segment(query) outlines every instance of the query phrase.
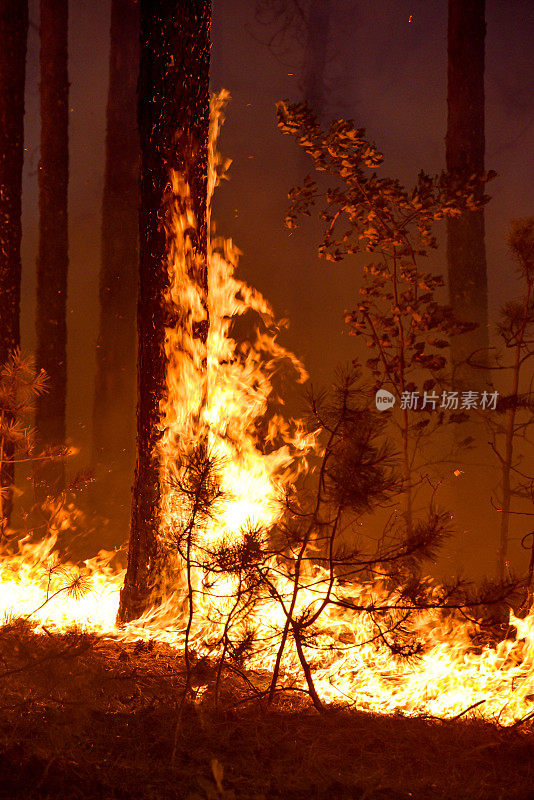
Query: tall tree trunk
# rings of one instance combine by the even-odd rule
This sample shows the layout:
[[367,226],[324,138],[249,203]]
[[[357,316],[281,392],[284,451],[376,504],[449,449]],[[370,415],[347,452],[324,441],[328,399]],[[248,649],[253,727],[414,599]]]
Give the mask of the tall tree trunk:
[[[461,185],[473,175],[484,172],[485,138],[485,109],[484,80],[485,58],[485,0],[448,0],[448,110],[446,144],[446,168],[456,183]],[[454,389],[481,390],[487,387],[489,376],[485,368],[470,367],[464,363],[471,355],[474,362],[483,366],[487,363],[489,339],[488,326],[484,209],[466,212],[459,217],[447,220],[447,255],[450,304],[458,320],[478,323],[476,330],[452,338],[450,354]],[[479,497],[488,489],[491,476],[479,472],[476,465],[480,455],[476,447],[483,444],[483,428],[473,414],[469,420],[455,427],[452,443],[462,460],[463,474],[452,485],[452,505],[457,529],[478,530],[491,527],[492,522],[483,503],[475,508],[473,490],[476,483]],[[467,452],[462,442],[471,438],[475,450]],[[482,195],[484,188],[481,182],[477,191]],[[463,559],[460,551],[456,558]]]
[[139,139],[137,126],[136,97],[139,62],[139,6],[137,0],[112,0],[106,147],[106,162],[102,209],[102,250],[100,280],[100,312],[93,419],[93,464],[99,478],[101,470],[105,486],[99,487],[99,505],[112,524],[120,527],[125,521],[119,500],[129,482],[135,454],[135,323],[137,292],[139,203]]
[[[28,4],[23,0],[0,0],[0,366],[4,364],[12,351],[20,346],[20,299],[21,265],[20,249],[22,232],[21,219],[22,172],[23,162],[23,141],[25,72],[28,24]],[[9,521],[12,504],[11,486],[14,479],[13,449],[10,445],[3,451],[0,463],[0,534]]]
[[328,45],[330,24],[331,0],[310,0],[307,21],[306,49],[304,55],[304,100],[319,119],[324,114],[326,102],[325,81],[325,76],[328,52]]
[[[64,444],[66,435],[67,341],[66,311],[68,266],[68,185],[69,161],[68,120],[69,116],[68,45],[68,0],[41,0],[40,6],[41,134],[39,171],[38,169],[40,223],[37,268],[37,299],[36,322],[37,346],[36,358],[38,368],[45,370],[49,380],[48,391],[36,400],[36,426],[40,443],[44,447],[56,447]],[[55,494],[64,487],[64,464],[61,459],[45,462],[34,471],[36,499],[41,501],[49,494]]]
[[[448,112],[446,146],[447,170],[460,185],[474,174],[481,174],[484,170],[485,136],[484,83],[485,48],[485,0],[448,0]],[[447,255],[450,301],[453,309],[459,319],[478,323],[479,327],[471,333],[456,337],[452,344],[452,360],[455,367],[473,352],[478,351],[476,360],[484,364],[488,345],[487,281],[485,243],[484,210],[469,211],[455,219],[447,219]],[[484,371],[461,368],[457,371],[457,379],[473,389],[482,384],[485,378]],[[484,188],[481,182],[478,190],[481,197]]]
[[[160,520],[160,467],[156,451],[161,418],[160,403],[166,392],[165,327],[172,323],[172,310],[167,308],[165,294],[169,281],[166,262],[166,236],[162,224],[170,170],[176,169],[190,185],[192,202],[198,226],[196,248],[206,264],[207,236],[207,175],[209,112],[209,73],[211,0],[163,0],[156,2],[141,0],[141,49],[139,95],[139,121],[141,144],[140,275],[138,310],[138,373],[137,458],[133,495],[128,567],[122,592],[118,618],[123,621],[137,617],[150,603],[160,565],[158,539]],[[207,291],[207,267],[198,278]]]

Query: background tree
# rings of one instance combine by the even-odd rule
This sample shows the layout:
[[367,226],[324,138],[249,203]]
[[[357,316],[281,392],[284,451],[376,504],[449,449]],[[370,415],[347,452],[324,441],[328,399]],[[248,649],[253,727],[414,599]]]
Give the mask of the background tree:
[[136,97],[139,66],[139,5],[137,0],[113,0],[111,7],[111,21],[105,176],[102,207],[102,250],[100,280],[100,312],[97,348],[97,366],[93,412],[93,464],[98,476],[100,466],[105,477],[105,492],[99,493],[99,503],[105,515],[119,526],[127,521],[119,499],[126,496],[125,488],[129,483],[135,452],[133,437],[135,426],[135,318],[137,297],[139,173],[139,138],[137,126]]
[[[68,126],[69,120],[68,39],[68,0],[41,0],[40,9],[41,130],[40,159],[38,172],[39,192],[39,240],[37,266],[37,294],[36,327],[37,343],[36,360],[38,368],[44,369],[49,378],[48,391],[38,395],[36,405],[36,425],[41,446],[57,447],[64,444],[66,432],[67,350],[67,333],[66,314],[68,267],[68,197],[69,151]],[[48,495],[62,490],[65,478],[63,462],[60,458],[42,462],[35,472],[36,499],[42,500]]]
[[[14,3],[10,0],[0,0],[0,364],[6,364],[11,353],[20,345],[20,293],[21,267],[20,248],[22,231],[21,224],[21,201],[22,179],[25,69],[28,25],[28,5],[24,0]],[[13,453],[10,445],[4,454],[0,474],[0,492],[4,493],[3,518],[8,522],[11,509],[11,494],[9,488],[14,480]]]
[[324,113],[326,102],[326,95],[325,76],[328,58],[328,48],[330,28],[331,6],[330,0],[310,0],[308,12],[306,29],[307,33],[304,57],[304,73],[303,77],[304,89],[304,100],[307,104],[319,117]]
[[[484,170],[485,138],[484,76],[485,62],[485,0],[448,0],[448,106],[446,148],[447,169],[457,186],[467,181],[475,174],[480,175]],[[484,209],[480,207],[459,216],[447,218],[447,254],[450,303],[458,319],[478,323],[478,327],[467,336],[452,341],[452,363],[459,366],[473,351],[486,352],[488,344],[487,277],[485,243]],[[475,386],[484,381],[483,372],[465,367],[457,372],[456,377],[464,382],[473,380]],[[475,190],[476,200],[482,197],[484,188],[481,182]]]
[[[169,281],[166,259],[166,234],[162,219],[165,214],[171,170],[175,170],[190,187],[192,208],[197,221],[193,247],[202,266],[195,278],[207,292],[207,173],[209,114],[209,78],[211,3],[207,0],[195,0],[186,4],[173,0],[166,0],[156,5],[148,0],[141,0],[141,43],[139,97],[139,123],[141,146],[140,275],[138,312],[138,376],[137,455],[133,495],[128,566],[119,611],[119,620],[134,619],[147,607],[157,579],[159,567],[158,536],[160,521],[160,467],[156,448],[161,418],[160,402],[166,392],[165,327],[177,323],[176,312],[168,307],[165,296]],[[205,339],[208,326],[202,326],[195,334]]]

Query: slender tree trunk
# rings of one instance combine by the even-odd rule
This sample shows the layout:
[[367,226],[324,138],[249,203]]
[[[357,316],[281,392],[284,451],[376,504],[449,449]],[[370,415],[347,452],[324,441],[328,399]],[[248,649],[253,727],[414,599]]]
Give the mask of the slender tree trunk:
[[325,76],[328,52],[328,45],[330,25],[331,0],[310,0],[307,22],[306,50],[304,56],[304,100],[319,119],[325,111],[326,100]]
[[[21,213],[25,71],[28,24],[28,4],[22,0],[0,0],[0,366],[6,362],[10,353],[20,346],[20,299],[21,265],[20,249],[22,232]],[[13,449],[9,446],[4,449],[0,466],[0,491],[3,495],[0,523],[0,534],[9,521],[12,504],[11,486],[14,479]]]
[[[41,446],[55,447],[64,445],[66,432],[67,348],[66,310],[68,266],[68,184],[69,164],[68,119],[69,115],[68,46],[68,0],[41,0],[40,7],[41,132],[40,159],[38,175],[40,224],[37,269],[37,314],[36,319],[37,351],[36,356],[38,368],[44,369],[49,379],[48,391],[36,400],[36,426]],[[65,476],[63,460],[52,460],[40,465],[35,471],[36,500],[42,500],[49,494],[55,494],[63,489]]]
[[[206,263],[207,237],[207,170],[209,115],[209,72],[211,5],[210,0],[191,0],[185,4],[177,0],[162,0],[158,3],[141,0],[141,49],[139,95],[139,119],[141,146],[140,275],[138,310],[138,373],[137,458],[133,496],[128,567],[121,599],[118,618],[123,621],[137,617],[150,604],[161,564],[158,542],[161,491],[160,470],[156,449],[161,418],[160,403],[166,391],[165,327],[173,323],[174,312],[166,307],[165,294],[169,281],[166,263],[166,236],[160,220],[163,216],[170,169],[178,170],[190,185],[193,208],[198,224],[195,247]],[[207,291],[207,268],[197,278]]]
[[512,390],[510,395],[514,402],[507,413],[507,419],[504,426],[505,431],[504,452],[501,458],[502,505],[501,514],[500,537],[497,560],[497,574],[500,581],[504,580],[508,565],[507,560],[509,540],[509,533],[510,515],[513,493],[513,487],[512,482],[515,438],[517,433],[516,424],[517,405],[519,392],[522,361],[525,344],[525,336],[527,329],[532,300],[532,281],[527,279],[527,289],[524,301],[522,325],[516,335],[517,339],[514,351],[514,359],[512,375]]
[[100,315],[97,348],[97,368],[93,409],[93,464],[99,477],[102,470],[105,484],[99,493],[99,504],[107,517],[119,526],[126,521],[121,513],[120,499],[129,481],[135,453],[135,328],[138,264],[139,188],[139,138],[137,126],[136,97],[139,66],[139,6],[137,0],[112,0],[105,175],[102,210],[102,251],[100,281]]
[[[484,88],[485,46],[485,0],[448,0],[448,112],[446,146],[447,170],[460,185],[474,174],[481,174],[484,170],[485,136]],[[484,364],[488,345],[487,284],[484,217],[484,210],[469,211],[455,219],[447,219],[447,255],[450,301],[454,311],[459,319],[478,323],[479,327],[471,333],[455,337],[452,344],[452,359],[454,368],[473,352],[478,350],[477,361]],[[461,368],[457,370],[457,379],[473,389],[485,381],[484,371]],[[483,194],[482,182],[478,191]]]

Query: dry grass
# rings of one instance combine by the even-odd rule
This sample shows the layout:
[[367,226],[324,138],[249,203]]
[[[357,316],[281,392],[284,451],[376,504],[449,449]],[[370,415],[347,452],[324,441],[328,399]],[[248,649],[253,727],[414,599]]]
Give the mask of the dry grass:
[[119,644],[73,633],[62,636],[35,636],[25,627],[16,624],[0,630],[2,693],[0,700],[0,798],[116,799],[171,800],[404,800],[534,800],[534,731],[525,727],[507,730],[477,721],[444,722],[334,710],[320,717],[297,693],[281,695],[274,710],[246,701],[244,683],[234,675],[226,674],[221,708],[215,709],[207,701],[180,707],[183,694],[183,666],[179,657],[168,648]]

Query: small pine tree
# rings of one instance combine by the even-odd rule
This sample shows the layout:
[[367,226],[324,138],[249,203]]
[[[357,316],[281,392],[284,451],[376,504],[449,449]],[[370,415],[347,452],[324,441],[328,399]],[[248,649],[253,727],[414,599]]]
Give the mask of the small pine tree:
[[[418,521],[410,532],[395,516],[385,527],[380,537],[370,546],[367,522],[377,508],[394,503],[402,485],[397,473],[397,456],[384,442],[384,417],[366,407],[365,390],[355,375],[342,375],[332,392],[310,396],[309,430],[318,433],[322,450],[311,470],[287,491],[284,515],[269,529],[252,523],[216,542],[210,540],[209,525],[227,499],[221,489],[220,464],[204,445],[192,445],[192,450],[180,457],[180,478],[174,487],[176,507],[183,511],[165,545],[175,553],[179,571],[185,578],[182,592],[188,619],[185,635],[186,693],[194,694],[196,682],[209,682],[205,653],[217,652],[217,664],[211,674],[218,699],[224,666],[238,673],[257,658],[258,649],[268,650],[272,668],[267,694],[271,702],[285,684],[287,659],[296,654],[309,695],[318,711],[324,706],[314,682],[314,671],[325,666],[325,658],[336,658],[370,640],[379,642],[397,659],[412,659],[422,652],[425,646],[418,632],[419,615],[436,607],[452,614],[458,609],[503,601],[512,587],[492,586],[474,598],[458,580],[452,586],[437,588],[421,577],[421,564],[433,556],[450,532],[449,515],[430,505],[426,519]],[[352,641],[348,644],[339,634],[345,622]],[[361,622],[353,627],[356,615]]]
[[28,416],[34,409],[36,399],[46,391],[47,378],[44,372],[36,373],[33,359],[23,358],[18,350],[13,352],[7,361],[0,369],[0,478],[0,534],[3,542],[9,522],[8,507],[5,500],[11,496],[13,486],[7,479],[8,473],[6,466],[10,468],[18,461],[31,459],[34,454],[35,432],[28,422]]

